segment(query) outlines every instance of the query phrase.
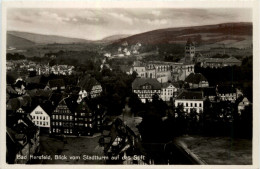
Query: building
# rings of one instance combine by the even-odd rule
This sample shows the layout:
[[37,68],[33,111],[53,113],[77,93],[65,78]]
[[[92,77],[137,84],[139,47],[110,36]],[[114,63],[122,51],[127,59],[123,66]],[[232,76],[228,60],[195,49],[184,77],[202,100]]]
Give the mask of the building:
[[208,88],[203,88],[203,94],[205,99],[209,99],[211,102],[216,101],[217,101],[217,97],[216,88],[214,87],[206,87]]
[[17,79],[13,86],[15,91],[16,91],[18,95],[22,95],[26,93],[26,92],[25,88],[26,84],[22,79],[18,79],[18,81]]
[[37,126],[39,127],[50,128],[50,124],[51,120],[50,119],[49,112],[47,113],[39,104],[30,114],[32,118],[33,123]]
[[61,90],[65,90],[65,84],[63,80],[64,79],[56,79],[52,80],[49,80],[45,88],[45,90],[48,90],[49,89],[53,91]]
[[177,96],[174,102],[176,107],[182,105],[184,109],[184,111],[190,113],[192,108],[193,109],[196,110],[197,113],[202,112],[203,112],[203,100],[204,102],[203,96],[203,92],[199,91],[183,91]]
[[[39,150],[39,129],[34,124],[31,120],[32,120],[30,116],[28,114],[24,113],[16,113],[7,116],[6,133],[6,162],[9,164],[23,164],[30,163],[30,155],[32,155],[38,152]],[[17,158],[20,156],[27,157],[25,158]]]
[[207,79],[200,73],[191,73],[185,80],[186,83],[188,83],[190,88],[200,88],[209,87],[209,84]]
[[145,78],[146,74],[146,67],[144,63],[140,61],[136,61],[133,63],[132,70],[131,72],[135,72],[134,71],[137,73],[137,77]]
[[[141,138],[138,130],[136,127],[135,118],[131,117],[119,117],[112,123],[111,128],[109,134],[104,136],[103,138],[104,152],[105,155],[110,157],[115,156],[113,157],[119,156],[118,160],[109,160],[105,161],[109,164],[137,164],[142,165],[147,164],[146,160],[148,161],[143,154],[144,154],[141,147]],[[138,155],[141,159],[133,159],[134,155]],[[137,121],[141,122],[141,119]],[[123,157],[129,157],[127,158],[121,158]]]
[[74,130],[75,129],[74,124],[74,114],[77,104],[76,99],[72,98],[65,98],[61,100],[58,105],[53,112],[51,116],[51,128],[50,133],[56,135],[72,135],[75,133]]
[[195,46],[192,42],[190,38],[187,40],[187,42],[185,48],[185,62],[188,63],[192,63],[194,61],[195,53]]
[[250,105],[250,102],[249,101],[245,96],[242,101],[238,104],[238,112],[240,116],[241,114],[241,110],[242,112],[245,108],[245,107]]
[[215,68],[220,68],[228,66],[241,66],[242,62],[234,57],[231,57],[227,58],[199,58],[198,57],[197,62],[200,63],[200,66],[206,68],[206,67]]
[[220,99],[222,101],[230,101],[234,103],[236,101],[237,97],[237,95],[236,88],[235,88],[232,86],[217,86],[217,95]]
[[170,83],[166,82],[168,83],[162,83],[161,88],[161,93],[160,98],[164,101],[169,101],[175,97],[177,93],[179,87],[178,86],[176,83]]
[[95,131],[95,127],[96,123],[95,118],[95,113],[89,106],[85,100],[82,100],[80,104],[79,103],[76,109],[74,115],[75,113],[75,134],[80,136],[81,135],[93,135]]
[[144,103],[147,101],[152,101],[152,99],[153,95],[157,94],[159,97],[161,93],[161,85],[156,79],[146,78],[137,78],[133,81],[132,86],[132,92],[137,94],[141,101]]
[[90,75],[88,75],[79,80],[78,85],[76,86],[80,87],[79,96],[79,102],[86,97],[94,98],[100,96],[102,91],[102,87],[100,83],[93,77]]

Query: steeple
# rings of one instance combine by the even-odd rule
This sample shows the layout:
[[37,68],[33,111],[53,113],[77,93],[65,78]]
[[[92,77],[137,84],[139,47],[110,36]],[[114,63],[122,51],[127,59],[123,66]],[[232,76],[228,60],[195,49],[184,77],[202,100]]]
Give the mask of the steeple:
[[192,42],[190,38],[188,38],[185,48],[185,62],[192,62],[195,56],[195,46]]

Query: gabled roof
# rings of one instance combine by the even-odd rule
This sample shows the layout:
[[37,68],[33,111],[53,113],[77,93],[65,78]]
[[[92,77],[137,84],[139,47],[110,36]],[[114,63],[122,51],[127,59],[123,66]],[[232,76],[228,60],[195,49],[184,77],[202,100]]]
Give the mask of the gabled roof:
[[162,83],[161,86],[162,88],[166,88],[170,86],[171,85],[175,87],[175,88],[179,88],[179,85],[177,83],[173,83],[165,82],[167,83]]
[[200,73],[191,73],[185,80],[185,82],[194,84],[198,84],[202,81],[207,81],[207,79]]
[[35,76],[33,77],[29,77],[26,79],[24,80],[28,83],[40,83],[41,81],[41,77],[43,76]]
[[217,89],[218,93],[225,94],[232,93],[236,93],[236,88],[235,88],[232,86],[218,86]]
[[191,40],[191,38],[188,38],[186,45],[187,46],[194,46],[194,45]]
[[144,67],[145,65],[143,62],[139,61],[134,61],[133,66],[134,67]]
[[48,81],[50,88],[55,87],[60,87],[65,86],[63,79],[52,79],[54,80],[49,80],[49,83]]
[[177,99],[180,100],[202,100],[203,98],[203,93],[200,91],[184,91],[178,95],[176,99],[177,101]]
[[88,75],[84,77],[79,81],[78,86],[81,87],[82,90],[87,90],[85,91],[90,92],[92,90],[93,86],[100,85],[100,84],[95,78],[90,76],[91,75]]
[[158,79],[150,78],[137,78],[133,81],[132,85],[132,89],[142,89],[142,86],[146,84],[150,84],[152,87],[152,89],[159,90],[161,89],[161,84],[156,80]]
[[209,88],[203,88],[204,96],[216,96],[216,88],[212,87],[207,87]]
[[63,94],[59,93],[52,93],[52,94],[49,99],[51,102],[55,102],[54,103],[55,108],[62,99],[63,99]]

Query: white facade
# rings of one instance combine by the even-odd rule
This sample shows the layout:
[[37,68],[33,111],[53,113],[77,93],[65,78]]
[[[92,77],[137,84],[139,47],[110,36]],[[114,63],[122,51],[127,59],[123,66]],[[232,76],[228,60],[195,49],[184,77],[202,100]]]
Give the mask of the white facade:
[[171,100],[169,99],[174,97],[174,93],[177,92],[177,88],[175,87],[171,84],[170,84],[166,87],[162,87],[161,91],[161,95],[160,96],[163,101],[169,101]]
[[37,126],[40,127],[48,127],[49,129],[50,125],[50,116],[44,111],[40,105],[38,105],[30,114],[32,118],[33,123]]
[[184,111],[190,113],[191,111],[191,109],[195,109],[197,113],[202,112],[203,112],[203,100],[200,100],[196,99],[198,100],[179,99],[177,100],[176,98],[175,103],[176,108],[179,105],[183,105],[184,109]]

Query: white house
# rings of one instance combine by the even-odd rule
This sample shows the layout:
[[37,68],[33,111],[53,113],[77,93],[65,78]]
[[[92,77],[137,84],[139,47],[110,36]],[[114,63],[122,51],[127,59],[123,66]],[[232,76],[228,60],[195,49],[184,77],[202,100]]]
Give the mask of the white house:
[[50,127],[50,117],[43,109],[39,104],[30,114],[32,118],[33,123],[37,126],[40,127]]
[[245,109],[245,107],[249,105],[251,103],[249,101],[245,96],[242,101],[238,104],[238,111],[239,115],[241,115],[241,111]]
[[203,94],[202,92],[188,91],[184,91],[178,95],[175,100],[175,106],[183,105],[184,111],[188,112],[189,113],[191,112],[191,108],[192,109],[196,110],[197,113],[202,112],[203,112]]
[[162,83],[161,94],[160,96],[163,101],[170,101],[171,98],[173,98],[175,93],[177,92],[178,88],[171,83]]

